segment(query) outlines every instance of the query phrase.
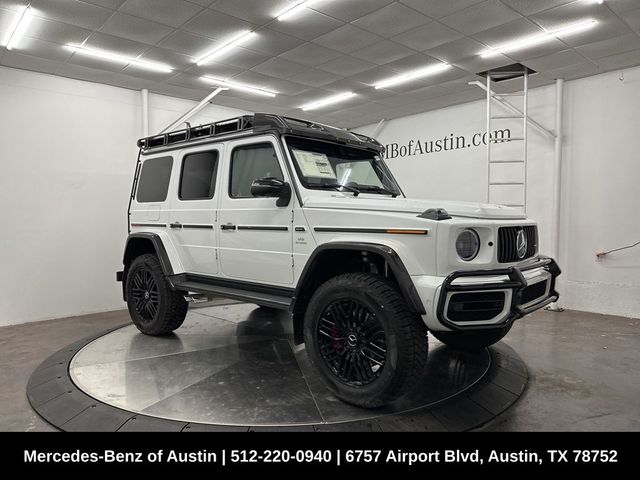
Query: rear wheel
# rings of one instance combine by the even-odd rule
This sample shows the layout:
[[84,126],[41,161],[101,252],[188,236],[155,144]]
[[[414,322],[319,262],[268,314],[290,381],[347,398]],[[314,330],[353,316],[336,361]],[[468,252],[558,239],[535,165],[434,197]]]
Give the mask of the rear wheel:
[[312,364],[325,381],[328,387],[336,396],[349,403],[368,408],[381,406],[405,394],[419,379],[425,365],[428,351],[427,331],[420,316],[409,311],[403,299],[394,286],[381,277],[366,273],[353,273],[338,276],[329,280],[318,289],[310,301],[305,316],[305,345]]
[[492,345],[498,342],[507,335],[513,325],[511,323],[509,326],[493,329],[458,332],[445,332],[431,331],[432,335],[441,342],[455,349],[469,351],[479,350]]
[[160,335],[170,333],[181,326],[186,316],[188,304],[181,293],[173,290],[165,278],[164,273],[157,257],[152,254],[146,254],[136,258],[131,264],[128,270],[126,280],[127,305],[133,322],[141,332],[150,335]]

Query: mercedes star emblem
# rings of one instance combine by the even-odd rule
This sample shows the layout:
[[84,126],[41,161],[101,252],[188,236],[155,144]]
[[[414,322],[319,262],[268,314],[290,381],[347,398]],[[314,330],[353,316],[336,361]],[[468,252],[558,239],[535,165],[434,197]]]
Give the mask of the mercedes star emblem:
[[526,235],[524,230],[519,230],[516,240],[516,249],[517,255],[519,259],[523,259],[527,252],[527,247],[528,247]]

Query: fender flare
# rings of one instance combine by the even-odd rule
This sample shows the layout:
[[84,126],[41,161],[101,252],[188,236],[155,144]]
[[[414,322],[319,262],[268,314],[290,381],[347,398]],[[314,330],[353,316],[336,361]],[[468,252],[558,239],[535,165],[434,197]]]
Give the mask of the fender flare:
[[133,259],[129,252],[132,239],[141,239],[151,243],[159,260],[162,269],[165,276],[169,276],[174,274],[173,268],[161,238],[157,234],[146,232],[140,232],[138,233],[129,234],[125,245],[123,259],[124,270],[122,272],[118,272],[117,277],[119,281],[122,281],[122,288],[123,300],[127,302],[126,289],[126,279],[128,271],[128,265]]
[[130,242],[132,239],[141,238],[151,242],[157,255],[165,275],[169,276],[174,274],[173,268],[170,261],[162,240],[159,235],[147,232],[132,233],[128,236],[124,251],[123,262],[126,266]]
[[318,261],[322,253],[328,250],[347,250],[364,251],[380,255],[384,258],[395,277],[399,285],[401,294],[407,303],[411,311],[420,315],[426,314],[426,310],[411,278],[401,259],[394,249],[386,245],[382,244],[363,242],[328,242],[318,246],[311,254],[298,280],[290,308],[290,312],[294,312],[296,300],[299,299],[308,278]]

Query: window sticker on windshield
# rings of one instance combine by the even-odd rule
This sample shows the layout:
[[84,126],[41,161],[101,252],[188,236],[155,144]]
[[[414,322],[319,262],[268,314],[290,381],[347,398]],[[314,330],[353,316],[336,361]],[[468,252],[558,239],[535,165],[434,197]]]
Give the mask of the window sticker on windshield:
[[294,148],[293,151],[301,169],[304,177],[325,178],[335,179],[337,178],[332,166],[327,156],[322,153],[299,150]]

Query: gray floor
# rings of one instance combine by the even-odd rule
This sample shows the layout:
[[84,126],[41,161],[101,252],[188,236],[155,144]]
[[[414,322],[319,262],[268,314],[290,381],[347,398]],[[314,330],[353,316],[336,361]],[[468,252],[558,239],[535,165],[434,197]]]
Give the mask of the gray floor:
[[[627,430],[640,431],[640,377],[636,368],[640,361],[640,320],[567,311],[563,313],[538,312],[517,323],[505,341],[517,351],[529,367],[531,376],[530,386],[523,397],[516,405],[483,428],[483,430],[509,431],[594,430]],[[25,395],[25,387],[30,374],[40,362],[59,349],[74,341],[128,321],[128,313],[124,311],[114,312],[0,328],[0,367],[2,374],[0,393],[0,431],[23,431],[54,430],[31,410]]]
[[183,326],[172,335],[157,337],[143,335],[132,325],[117,329],[89,343],[76,354],[69,365],[70,376],[81,391],[106,404],[132,412],[182,422],[222,425],[266,426],[327,425],[368,420],[421,409],[455,396],[468,389],[485,376],[491,365],[491,354],[486,350],[471,353],[453,351],[434,339],[430,342],[428,360],[415,387],[406,395],[384,407],[373,410],[348,405],[334,396],[312,368],[304,348],[294,345],[291,317],[287,312],[260,308],[253,303],[218,306],[201,306],[190,309]]

